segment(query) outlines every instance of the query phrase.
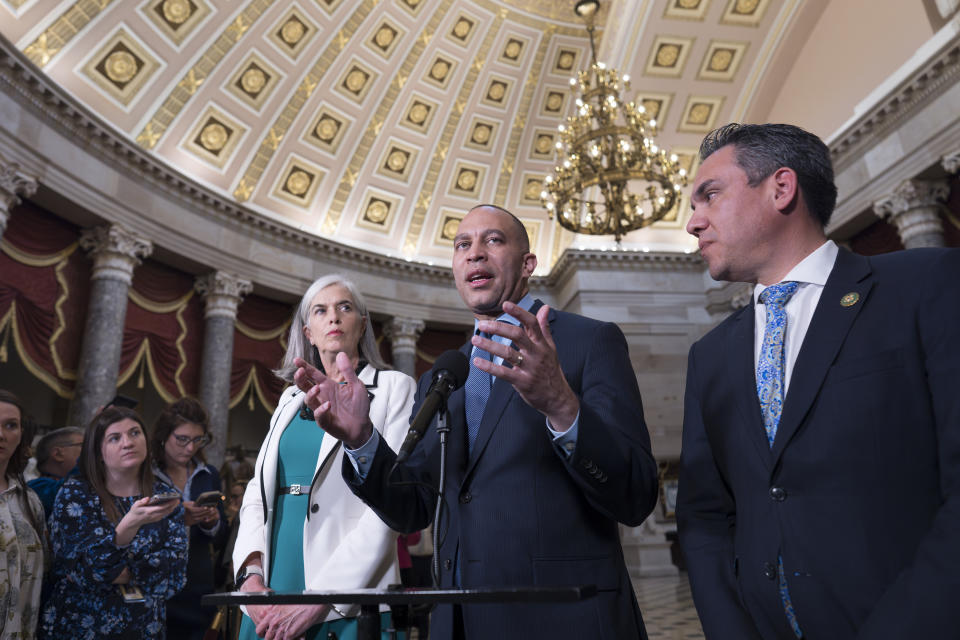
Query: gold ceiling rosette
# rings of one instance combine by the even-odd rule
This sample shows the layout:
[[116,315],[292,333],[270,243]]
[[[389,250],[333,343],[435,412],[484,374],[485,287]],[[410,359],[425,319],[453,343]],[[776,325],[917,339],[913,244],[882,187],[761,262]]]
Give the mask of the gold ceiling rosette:
[[559,139],[556,143],[558,162],[553,174],[546,176],[540,198],[542,206],[564,227],[576,233],[595,235],[613,235],[618,243],[624,234],[663,219],[677,203],[681,189],[686,183],[686,171],[679,166],[677,156],[660,147],[655,140],[657,124],[642,104],[621,98],[621,92],[630,91],[629,77],[596,60],[593,18],[599,8],[598,0],[579,0],[574,9],[585,22],[590,38],[592,58],[591,67],[570,80],[571,88],[577,96],[575,113],[559,126]]

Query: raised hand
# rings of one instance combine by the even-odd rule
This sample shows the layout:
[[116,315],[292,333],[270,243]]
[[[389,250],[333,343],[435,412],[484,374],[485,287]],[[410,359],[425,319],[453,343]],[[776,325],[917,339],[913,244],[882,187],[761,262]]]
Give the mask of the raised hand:
[[548,319],[549,307],[544,304],[535,315],[510,302],[505,302],[502,310],[520,321],[521,326],[495,321],[479,321],[478,326],[481,331],[509,338],[513,346],[499,343],[477,335],[472,338],[472,344],[494,356],[503,357],[504,364],[498,365],[484,359],[475,357],[473,362],[476,367],[508,382],[514,387],[527,404],[544,414],[555,431],[566,431],[577,417],[579,410],[579,400],[567,382],[560,366],[555,343],[550,332]]
[[337,367],[344,378],[344,382],[336,382],[300,358],[295,359],[295,363],[298,367],[294,377],[295,384],[306,393],[305,403],[313,412],[317,424],[332,436],[342,441],[348,448],[355,449],[367,442],[372,434],[373,426],[369,419],[369,398],[365,385],[358,379],[348,356],[341,351],[336,358]]

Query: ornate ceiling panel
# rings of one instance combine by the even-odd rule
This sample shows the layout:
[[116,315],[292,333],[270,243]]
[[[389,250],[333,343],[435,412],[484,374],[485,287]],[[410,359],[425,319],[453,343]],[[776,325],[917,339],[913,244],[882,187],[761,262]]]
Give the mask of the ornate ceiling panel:
[[[591,243],[559,229],[539,206],[540,181],[553,167],[557,124],[573,109],[569,78],[590,63],[589,40],[572,12],[573,1],[535,0],[159,0],[120,2],[111,0],[0,0],[0,32],[54,80],[124,135],[175,168],[262,215],[352,246],[438,264],[448,264],[453,231],[466,209],[481,201],[509,207],[524,221],[545,271],[571,242]],[[676,151],[687,170],[695,170],[695,151],[703,132],[742,115],[800,0],[608,0],[599,13],[600,59],[631,75],[635,94],[659,121],[661,144]],[[682,230],[687,200],[665,221],[625,237],[625,245],[684,251],[692,247]]]

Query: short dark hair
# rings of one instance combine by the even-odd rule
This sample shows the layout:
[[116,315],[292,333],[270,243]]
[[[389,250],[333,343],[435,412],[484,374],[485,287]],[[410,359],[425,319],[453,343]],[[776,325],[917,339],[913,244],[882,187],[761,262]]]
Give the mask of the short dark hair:
[[747,175],[749,185],[753,188],[780,168],[787,167],[795,171],[798,177],[799,189],[808,209],[822,227],[826,226],[836,204],[837,194],[832,165],[828,148],[820,138],[797,126],[785,124],[747,124],[731,123],[709,133],[701,143],[699,154],[701,162],[718,150],[731,144],[734,148],[737,164]]
[[[164,446],[171,433],[178,427],[188,422],[199,425],[203,430],[204,434],[209,436],[209,421],[207,412],[203,405],[195,398],[185,396],[167,406],[160,414],[154,424],[151,434],[151,447],[156,465],[161,469],[166,469],[166,463]],[[202,462],[206,462],[202,449],[197,449],[194,455]]]
[[488,208],[496,210],[507,215],[515,224],[518,231],[521,244],[524,253],[530,253],[529,237],[526,228],[518,217],[508,210],[497,205],[489,204],[478,204],[471,208],[469,212],[479,208]]
[[69,426],[51,431],[42,436],[36,447],[34,456],[36,460],[38,468],[42,467],[48,460],[54,449],[65,445],[76,436],[83,437],[84,431],[81,427]]

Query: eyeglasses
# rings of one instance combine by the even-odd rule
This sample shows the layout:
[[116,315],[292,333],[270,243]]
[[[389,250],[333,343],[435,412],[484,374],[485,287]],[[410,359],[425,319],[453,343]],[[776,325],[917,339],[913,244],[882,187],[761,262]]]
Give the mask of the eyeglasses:
[[198,448],[203,448],[212,441],[209,435],[198,436],[193,438],[176,434],[172,434],[177,444],[181,447],[186,447],[191,444],[195,445]]
[[82,440],[81,442],[69,443],[64,444],[59,446],[64,448],[69,447],[82,447]]

